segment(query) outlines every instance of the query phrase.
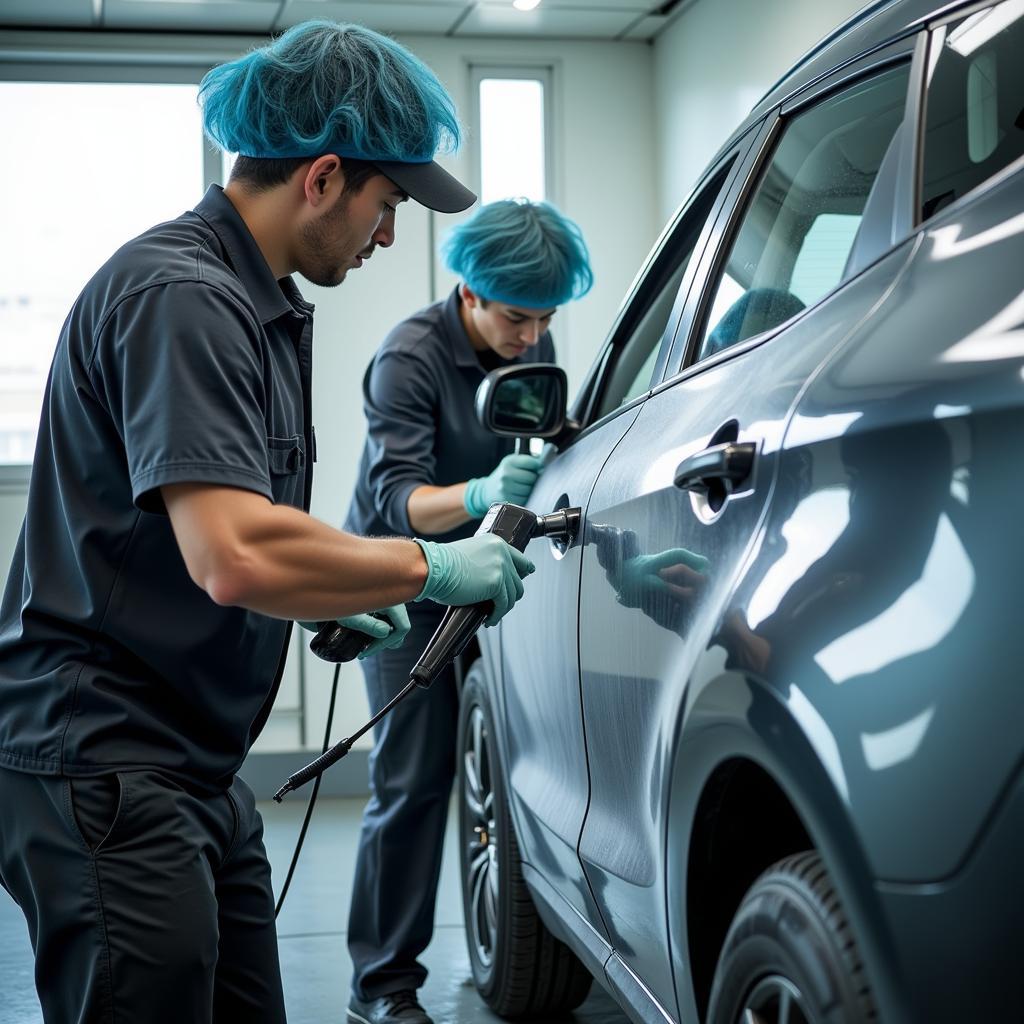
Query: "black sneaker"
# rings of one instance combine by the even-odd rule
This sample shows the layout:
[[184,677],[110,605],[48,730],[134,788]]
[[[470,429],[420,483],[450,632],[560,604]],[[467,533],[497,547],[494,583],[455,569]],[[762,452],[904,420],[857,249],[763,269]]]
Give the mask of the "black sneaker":
[[352,996],[347,1013],[348,1021],[357,1024],[434,1024],[419,1003],[414,990],[403,990],[398,992],[386,994],[380,998],[364,1002]]

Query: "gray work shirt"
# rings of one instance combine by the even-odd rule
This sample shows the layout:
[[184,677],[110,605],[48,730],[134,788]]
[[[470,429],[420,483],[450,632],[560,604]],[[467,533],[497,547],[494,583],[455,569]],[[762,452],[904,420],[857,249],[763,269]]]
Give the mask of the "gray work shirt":
[[266,719],[280,679],[291,623],[240,608],[218,606],[190,579],[163,506],[161,486],[189,482],[245,488],[273,501],[308,509],[311,486],[310,376],[313,310],[290,279],[277,281],[233,204],[213,186],[195,210],[151,229],[120,249],[85,286],[62,329],[46,390],[26,512],[0,610],[0,765],[41,774],[87,775],[154,767],[212,787],[227,785]]
[[[422,485],[447,486],[489,474],[503,457],[513,450],[514,440],[487,432],[476,419],[474,405],[476,391],[487,371],[471,342],[459,316],[460,299],[457,287],[446,300],[433,304],[396,326],[384,341],[365,373],[363,387],[367,432],[357,482],[344,529],[363,535],[412,535],[407,506],[411,492]],[[555,361],[554,345],[546,331],[536,345],[512,361],[494,357],[492,366]],[[472,535],[479,524],[471,522],[430,540],[450,541]]]

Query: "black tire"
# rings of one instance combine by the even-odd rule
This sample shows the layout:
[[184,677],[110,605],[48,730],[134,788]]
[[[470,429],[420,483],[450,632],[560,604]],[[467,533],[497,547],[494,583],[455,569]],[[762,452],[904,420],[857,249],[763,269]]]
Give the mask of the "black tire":
[[758,878],[746,894],[732,922],[719,959],[710,997],[708,1024],[744,1024],[750,1020],[762,1024],[867,1024],[878,1019],[866,974],[850,927],[819,854],[807,851],[779,861]]
[[495,1013],[505,1018],[559,1014],[575,1009],[586,998],[593,978],[567,945],[556,939],[541,921],[522,876],[520,854],[508,808],[505,784],[492,738],[496,733],[487,695],[478,666],[468,674],[461,700],[458,736],[459,770],[459,825],[462,898],[468,950],[474,982],[482,998]]

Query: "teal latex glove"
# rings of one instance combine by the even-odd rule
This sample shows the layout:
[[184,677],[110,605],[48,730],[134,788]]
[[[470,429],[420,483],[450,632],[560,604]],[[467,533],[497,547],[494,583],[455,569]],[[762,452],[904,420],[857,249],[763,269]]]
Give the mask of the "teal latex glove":
[[485,623],[492,627],[511,609],[524,592],[522,580],[536,569],[530,559],[494,534],[482,534],[450,543],[438,543],[417,539],[428,565],[427,580],[416,601],[428,599],[447,605],[469,605],[487,601],[494,602],[494,610]]
[[542,461],[540,457],[524,454],[511,454],[502,459],[489,476],[468,480],[463,503],[468,513],[474,518],[482,518],[493,503],[500,502],[510,502],[522,505],[527,501],[534,485],[542,470]]
[[[410,630],[410,621],[404,603],[378,610],[386,615],[393,625],[391,626],[369,614],[358,614],[340,618],[336,620],[340,625],[367,634],[375,639],[358,655],[358,659],[362,660],[375,654],[382,649],[393,649],[401,646]],[[302,621],[299,625],[312,632],[318,632],[323,623]]]
[[674,597],[680,589],[672,571],[681,566],[701,574],[705,574],[710,562],[705,557],[681,548],[674,548],[655,554],[638,556],[626,559],[617,571],[608,573],[609,578],[616,591],[618,602],[627,607],[640,608],[653,597],[663,596]]

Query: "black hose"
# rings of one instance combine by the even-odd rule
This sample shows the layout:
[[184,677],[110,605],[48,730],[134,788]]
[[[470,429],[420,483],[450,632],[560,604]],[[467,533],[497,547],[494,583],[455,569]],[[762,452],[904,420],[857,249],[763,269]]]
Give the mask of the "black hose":
[[[322,776],[318,775],[309,798],[304,818],[284,884],[275,908],[275,920],[279,915],[288,892],[314,808],[321,782]],[[340,662],[335,669],[321,754],[328,750],[340,673]]]

